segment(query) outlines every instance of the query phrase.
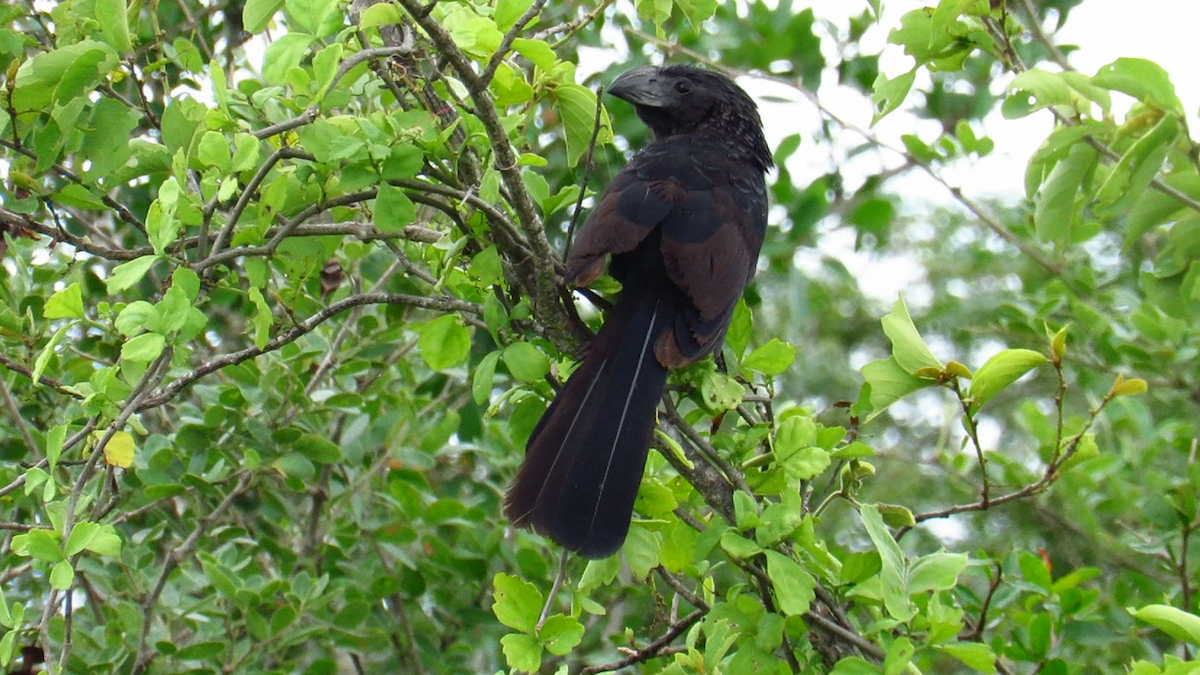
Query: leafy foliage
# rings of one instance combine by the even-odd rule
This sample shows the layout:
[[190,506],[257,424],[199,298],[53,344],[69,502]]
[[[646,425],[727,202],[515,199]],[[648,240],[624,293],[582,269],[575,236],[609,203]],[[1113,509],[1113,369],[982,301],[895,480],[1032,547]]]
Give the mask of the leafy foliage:
[[[1042,25],[1052,10],[1061,25],[1077,2],[949,0],[895,17],[876,1],[843,24],[784,3],[467,1],[430,3],[309,0],[143,3],[102,0],[0,7],[0,144],[4,181],[0,196],[0,663],[13,663],[23,645],[41,645],[54,672],[464,672],[646,669],[653,673],[1195,672],[1200,465],[1196,460],[1200,173],[1183,103],[1157,63],[1122,57],[1093,75],[1076,72]],[[547,543],[501,523],[499,503],[528,436],[597,317],[564,301],[555,266],[576,211],[647,133],[628,113],[599,106],[593,86],[659,52],[767,79],[822,111],[822,128],[783,137],[761,272],[731,321],[722,366],[703,362],[675,373],[622,555],[594,562],[566,561],[562,587]],[[1020,203],[982,204],[943,179],[945,170],[994,151],[986,126],[1034,114],[1055,125],[1028,164]],[[797,249],[846,230],[862,254],[901,254],[921,265],[921,280],[890,308],[874,303],[838,259],[797,265]],[[872,99],[876,118],[908,113],[940,122],[937,136],[907,135],[894,147],[829,111],[815,91],[836,81]],[[864,180],[842,167],[799,185],[799,162],[839,152],[848,160],[871,151],[895,160]],[[956,207],[920,214],[893,186],[912,171],[943,185]],[[882,73],[863,36],[877,31],[912,62],[902,73]],[[579,75],[600,47],[630,55],[589,80]]]

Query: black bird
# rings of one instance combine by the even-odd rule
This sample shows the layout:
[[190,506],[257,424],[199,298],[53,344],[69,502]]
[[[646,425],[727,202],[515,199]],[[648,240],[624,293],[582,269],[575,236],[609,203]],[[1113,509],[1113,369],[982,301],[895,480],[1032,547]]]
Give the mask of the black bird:
[[654,132],[654,141],[635,155],[611,183],[577,235],[565,265],[565,281],[583,287],[600,276],[610,255],[610,273],[623,287],[583,361],[559,392],[530,436],[524,461],[506,498],[505,513],[514,525],[531,527],[567,549],[589,558],[607,557],[620,548],[627,534],[668,369],[692,363],[719,349],[736,303],[754,272],[765,229],[767,213],[765,172],[774,164],[754,101],[726,76],[688,65],[639,67],[620,75],[608,92],[634,105],[639,118]]

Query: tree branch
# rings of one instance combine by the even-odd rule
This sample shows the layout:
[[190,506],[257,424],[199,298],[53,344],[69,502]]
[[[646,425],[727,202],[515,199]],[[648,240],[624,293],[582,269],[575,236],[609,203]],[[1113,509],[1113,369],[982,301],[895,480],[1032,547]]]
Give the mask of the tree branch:
[[657,656],[675,639],[707,614],[708,609],[696,609],[685,617],[674,623],[660,637],[644,647],[632,651],[629,656],[616,662],[602,665],[585,667],[580,671],[580,675],[592,675],[599,673],[612,672],[628,666],[648,660]]
[[[366,293],[348,297],[324,308],[312,316],[274,338],[261,348],[250,347],[215,358],[198,366],[190,372],[157,391],[139,404],[138,412],[163,405],[196,380],[222,369],[279,349],[313,330],[322,323],[352,307],[369,304],[399,304],[445,312],[457,312],[476,315],[482,314],[482,307],[474,303],[453,299],[385,293]],[[477,320],[466,319],[471,325],[482,326]]]

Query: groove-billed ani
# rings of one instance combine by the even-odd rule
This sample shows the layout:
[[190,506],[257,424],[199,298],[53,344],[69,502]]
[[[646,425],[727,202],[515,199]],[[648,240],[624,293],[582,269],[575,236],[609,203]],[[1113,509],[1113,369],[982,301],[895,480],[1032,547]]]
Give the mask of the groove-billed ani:
[[691,66],[658,67],[639,67],[616,78],[608,92],[631,103],[656,136],[614,179],[579,232],[566,262],[566,282],[585,286],[603,273],[606,257],[611,256],[610,273],[623,287],[583,362],[565,384],[532,433],[525,458],[506,500],[505,513],[516,526],[529,526],[572,551],[589,558],[604,558],[619,549],[626,537],[655,422],[655,410],[665,385],[667,369],[692,363],[720,347],[735,305],[754,271],[766,224],[767,204],[764,174],[773,164],[755,104],[745,92],[724,75]]

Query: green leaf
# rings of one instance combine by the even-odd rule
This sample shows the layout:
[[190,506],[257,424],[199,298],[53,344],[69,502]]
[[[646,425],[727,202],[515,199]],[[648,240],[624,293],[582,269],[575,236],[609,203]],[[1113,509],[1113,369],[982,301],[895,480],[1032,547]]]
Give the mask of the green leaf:
[[528,342],[518,342],[508,345],[503,352],[503,357],[505,364],[513,377],[522,382],[532,382],[542,380],[549,371],[550,363],[545,354]]
[[[0,627],[8,628],[10,629],[15,627],[12,614],[11,614],[2,588],[0,588]],[[0,659],[5,659],[6,653],[0,649]]]
[[53,294],[46,302],[43,309],[43,317],[47,319],[68,318],[84,318],[84,313],[80,283],[76,282]]
[[[512,45],[514,50],[544,71],[551,72],[559,60],[549,45],[546,41],[524,38],[513,39]],[[593,121],[594,115],[595,98],[593,94],[592,104],[593,108]]]
[[894,357],[870,362],[863,366],[861,372],[869,389],[869,402],[873,411],[877,414],[899,399],[915,391],[935,385],[933,380],[915,377],[901,367]]
[[860,441],[855,441],[846,445],[831,452],[831,458],[839,460],[848,459],[857,459],[874,456],[875,452],[872,447]]
[[879,675],[882,673],[881,669],[872,663],[860,657],[853,656],[840,659],[828,675]]
[[230,170],[234,172],[240,172],[255,168],[259,159],[260,141],[250,134],[240,132],[235,135],[234,140],[235,151],[231,159]]
[[125,342],[121,349],[121,356],[123,360],[139,363],[148,363],[157,358],[162,352],[165,346],[164,336],[156,333],[144,333]]
[[327,30],[333,26],[334,14],[337,10],[336,0],[285,0],[289,21],[289,26],[302,28],[317,37],[325,36]]
[[81,156],[87,157],[91,164],[85,175],[94,180],[106,176],[125,164],[132,154],[130,137],[141,121],[142,116],[138,111],[129,109],[126,105],[108,97],[102,97],[94,106],[90,120],[91,129],[85,136],[80,152]]
[[[421,148],[412,143],[403,143],[391,147],[389,155],[382,168],[383,177],[387,180],[397,180],[414,176],[424,167],[425,155]],[[373,5],[373,7],[384,5]]]
[[231,155],[228,141],[224,135],[215,131],[206,131],[202,136],[198,144],[196,157],[203,165],[219,169],[222,173],[226,173],[230,170],[231,162]]
[[[1144,235],[1155,227],[1177,219],[1177,215],[1185,207],[1174,197],[1155,190],[1146,190],[1135,201],[1127,216],[1122,247],[1127,251]],[[1193,198],[1200,198],[1200,176],[1193,171],[1164,177],[1164,182],[1179,191]]]
[[542,648],[539,642],[530,635],[518,633],[505,635],[500,640],[505,657],[509,667],[516,671],[535,673],[540,670]]
[[889,647],[884,660],[883,669],[884,675],[900,675],[907,671],[915,649],[911,641],[904,636],[895,639]]
[[493,351],[484,356],[476,368],[472,380],[472,394],[477,405],[485,405],[490,399],[496,366],[500,356],[500,351]]
[[1034,224],[1039,238],[1043,241],[1061,244],[1066,242],[1070,235],[1073,222],[1078,221],[1077,195],[1082,186],[1089,181],[1097,166],[1099,155],[1094,149],[1082,142],[1072,146],[1068,156],[1057,163],[1035,198]]
[[124,0],[95,0],[95,15],[106,41],[119,52],[127,52],[132,49],[127,16],[127,8]]
[[781,464],[789,477],[802,481],[810,480],[825,471],[831,464],[830,453],[820,447],[809,446],[787,451],[776,450],[777,461]]
[[211,659],[221,654],[225,647],[225,643],[217,641],[205,641],[201,642],[194,642],[183,647],[176,653],[172,657],[182,661],[187,660],[194,660]]
[[70,589],[73,583],[75,574],[74,568],[68,560],[60,560],[54,564],[51,568],[49,579],[51,586],[60,591],[66,591]]
[[66,434],[67,428],[66,424],[54,426],[46,433],[46,455],[50,470],[53,472],[61,455]]
[[493,579],[493,600],[492,611],[500,622],[504,625],[530,635],[534,634],[544,598],[534,585],[517,577],[498,572]]
[[973,399],[973,408],[978,409],[994,396],[1031,370],[1045,363],[1048,359],[1041,353],[1025,349],[1008,349],[1000,352],[992,357],[974,373],[968,395]]
[[1200,617],[1168,605],[1152,604],[1138,609],[1130,608],[1126,610],[1140,620],[1150,624],[1177,639],[1183,641],[1200,646]]
[[995,665],[996,657],[993,651],[987,644],[970,642],[972,643],[956,642],[936,645],[935,648],[959,660],[974,670],[987,674],[996,673]]
[[[1061,73],[1055,73],[1032,68],[1018,74],[1009,85],[1008,92],[1009,99],[1016,99],[1021,105],[1005,103],[1004,116],[1010,119],[1024,116],[1041,109],[1054,106],[1073,106],[1073,92]],[[1031,105],[1027,100],[1031,97],[1035,100]]]
[[1032,656],[1038,661],[1044,660],[1048,652],[1052,638],[1052,621],[1050,615],[1045,613],[1036,614],[1028,626],[1029,638],[1029,650]]
[[770,341],[755,350],[744,359],[743,365],[746,369],[756,371],[769,377],[773,377],[784,372],[795,362],[795,348],[788,344],[776,338],[772,338]]
[[725,341],[726,347],[732,352],[736,359],[741,360],[749,343],[753,328],[752,314],[744,299],[739,299],[732,316],[729,327],[726,332]]
[[154,331],[160,329],[163,323],[161,315],[156,307],[145,301],[138,300],[129,304],[120,312],[115,320],[114,325],[121,334],[128,338],[149,330]]
[[120,538],[117,534],[114,526],[107,524],[100,525],[98,529],[92,536],[86,547],[87,550],[102,556],[115,557],[120,555],[121,547],[122,543]]
[[763,551],[755,542],[742,536],[734,531],[730,530],[723,533],[720,539],[720,545],[723,551],[732,557],[738,559],[744,559],[755,555]]
[[894,111],[903,103],[915,80],[918,68],[913,69],[894,78],[887,78],[883,73],[879,74],[873,84],[872,101],[875,107],[875,113],[872,119],[871,126],[875,125],[884,117]]
[[1114,397],[1121,396],[1128,396],[1144,394],[1148,389],[1148,384],[1144,379],[1138,378],[1132,378],[1126,379],[1122,374],[1118,374],[1117,378],[1110,390],[1110,395]]
[[401,21],[401,14],[398,6],[391,3],[378,3],[370,6],[361,13],[358,26],[360,30],[365,30],[369,28],[399,24]]
[[[576,166],[587,150],[595,124],[597,101],[595,93],[586,87],[573,84],[564,84],[556,87],[551,91],[551,97],[563,122],[567,151],[568,166]],[[601,107],[601,126],[596,141],[597,145],[601,146],[612,142],[612,128],[606,111]]]
[[33,384],[36,385],[47,367],[57,345],[65,335],[71,324],[65,324],[59,328],[40,352],[35,360],[31,378]]
[[262,71],[262,77],[268,84],[281,85],[285,83],[288,70],[294,67],[299,66],[310,45],[316,39],[311,35],[298,32],[291,32],[271,41],[264,53]]
[[964,554],[953,554],[945,552],[940,552],[927,555],[914,562],[908,570],[907,581],[909,595],[930,591],[950,590],[956,587],[958,577],[969,561],[968,556]]
[[716,412],[735,409],[741,402],[745,392],[743,386],[734,378],[714,370],[703,372],[700,381],[700,392],[704,404],[709,411]]
[[[60,104],[64,104],[93,90],[118,63],[118,55],[110,46],[102,42],[91,40],[82,40],[74,44],[38,54],[21,65],[17,72],[11,106],[17,109],[31,109],[44,107],[52,100]],[[105,100],[123,108],[118,102],[103,98],[95,104],[98,108]]]
[[884,333],[892,343],[892,354],[896,363],[908,373],[913,374],[922,369],[931,368],[942,369],[943,365],[932,353],[921,337],[911,319],[903,299],[899,297],[893,305],[892,311],[881,320]]
[[905,582],[906,575],[904,555],[886,527],[877,506],[870,504],[862,505],[860,513],[868,535],[880,554],[882,591],[885,606],[891,616],[900,621],[908,621],[916,615],[916,610],[909,598]]
[[166,204],[160,199],[152,203],[148,211],[146,219],[146,226],[155,254],[164,255],[167,248],[178,238],[179,228],[179,223],[176,216],[176,209]]
[[580,643],[584,633],[584,626],[575,617],[559,614],[555,614],[547,618],[538,634],[538,639],[549,653],[561,656],[567,654]]
[[1026,581],[1043,589],[1048,593],[1052,587],[1051,573],[1046,564],[1040,557],[1028,552],[1021,552],[1018,559],[1018,564],[1023,577]]
[[300,481],[310,481],[316,473],[316,469],[310,460],[302,454],[295,452],[290,452],[274,460],[271,465],[289,479],[296,479]]
[[1096,202],[1101,205],[1110,205],[1127,195],[1139,196],[1149,185],[1151,181],[1161,170],[1173,143],[1179,135],[1180,127],[1178,119],[1173,115],[1168,114],[1163,116],[1154,127],[1130,146],[1117,163],[1110,171],[1095,195]]
[[376,226],[381,230],[387,232],[401,231],[404,227],[414,224],[416,216],[415,205],[403,190],[383,183],[379,188],[375,203],[374,217]]
[[900,527],[910,527],[916,524],[915,519],[912,513],[908,508],[901,505],[887,504],[880,503],[875,505],[879,510],[885,524],[889,527],[899,528]]
[[782,418],[777,425],[774,442],[774,448],[776,452],[793,452],[803,447],[816,444],[817,438],[817,424],[812,418],[805,415],[793,415]]
[[515,25],[517,21],[532,5],[532,0],[498,0],[493,14],[493,18],[498,29],[506,32]]
[[774,587],[779,609],[787,616],[801,615],[807,612],[815,595],[816,580],[796,562],[787,556],[772,550],[765,551],[767,563],[767,573]]
[[111,276],[105,282],[108,294],[116,294],[132,286],[141,280],[158,258],[154,255],[146,255],[121,264],[113,268]]
[[312,434],[302,434],[293,444],[295,450],[317,463],[330,464],[340,461],[343,457],[341,450],[337,444],[326,438]]
[[423,359],[431,370],[440,371],[459,365],[465,361],[470,349],[470,332],[462,325],[458,316],[454,314],[449,314],[437,318],[424,325],[420,330],[418,345]]
[[490,246],[472,257],[470,268],[473,275],[485,286],[490,286],[502,282],[504,273],[502,261],[497,248],[494,246]]
[[91,541],[98,532],[100,528],[99,524],[91,522],[79,522],[73,528],[65,546],[65,555],[69,557],[79,553],[87,548]]
[[1151,61],[1138,58],[1121,58],[1101,68],[1092,79],[1093,84],[1104,88],[1123,92],[1160,109],[1180,116],[1184,115],[1184,110],[1167,73],[1162,67]]
[[758,511],[758,505],[753,496],[750,495],[743,491],[735,491],[733,497],[736,527],[740,530],[745,530],[757,527],[761,524]]
[[266,28],[271,18],[284,5],[284,0],[247,0],[243,10],[243,24],[244,30],[252,34],[260,33]]
[[46,562],[57,562],[63,560],[63,555],[60,549],[57,534],[44,529],[36,529],[24,534],[14,536],[12,540],[12,551],[18,555],[32,558]]

